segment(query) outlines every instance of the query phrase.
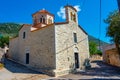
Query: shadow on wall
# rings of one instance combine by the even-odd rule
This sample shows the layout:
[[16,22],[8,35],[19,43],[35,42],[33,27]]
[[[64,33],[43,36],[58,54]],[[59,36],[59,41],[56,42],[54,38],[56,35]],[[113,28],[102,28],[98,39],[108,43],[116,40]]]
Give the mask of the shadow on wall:
[[11,72],[14,73],[23,73],[32,74],[30,73],[35,74],[42,74],[42,73],[34,71],[30,69],[29,69],[26,67],[22,65],[15,62],[11,61],[7,59],[5,59],[5,68]]
[[[106,64],[100,60],[95,60],[97,61],[93,61],[90,63],[95,64],[99,66],[93,67],[89,69],[84,72],[76,72],[75,74],[85,75],[92,76],[101,76],[99,77],[104,76],[104,77],[115,76],[120,76],[120,72],[117,71],[120,71],[120,68]],[[98,80],[98,79],[97,78],[97,80]]]

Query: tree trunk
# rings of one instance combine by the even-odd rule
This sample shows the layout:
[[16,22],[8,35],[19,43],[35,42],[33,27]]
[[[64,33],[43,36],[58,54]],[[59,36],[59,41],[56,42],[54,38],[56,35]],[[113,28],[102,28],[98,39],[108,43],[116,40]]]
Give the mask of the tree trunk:
[[120,50],[119,43],[115,43],[117,50],[119,54],[120,57]]

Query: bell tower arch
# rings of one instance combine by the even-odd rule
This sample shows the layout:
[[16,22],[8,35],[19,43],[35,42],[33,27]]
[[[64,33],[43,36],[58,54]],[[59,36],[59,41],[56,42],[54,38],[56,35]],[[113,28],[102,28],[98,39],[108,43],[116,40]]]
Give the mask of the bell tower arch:
[[65,5],[66,17],[66,21],[69,22],[74,22],[78,24],[78,18],[77,11],[73,6],[67,5],[66,7]]

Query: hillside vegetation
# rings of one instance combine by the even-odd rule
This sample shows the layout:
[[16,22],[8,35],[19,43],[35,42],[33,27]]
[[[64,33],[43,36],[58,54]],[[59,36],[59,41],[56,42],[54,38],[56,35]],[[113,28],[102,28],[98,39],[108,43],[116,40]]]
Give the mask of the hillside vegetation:
[[21,27],[21,25],[20,24],[12,23],[0,23],[0,38],[2,36],[6,36],[13,37],[18,35],[18,32]]
[[[90,43],[91,41],[94,42],[98,45],[99,45],[99,39],[96,38],[90,35],[88,37]],[[100,41],[100,45],[102,46],[110,44],[106,42],[105,42],[101,40]]]

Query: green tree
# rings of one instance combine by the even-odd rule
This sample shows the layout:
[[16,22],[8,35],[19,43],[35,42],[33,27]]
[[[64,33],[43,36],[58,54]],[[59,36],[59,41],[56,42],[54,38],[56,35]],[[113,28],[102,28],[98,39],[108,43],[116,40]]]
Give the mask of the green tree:
[[97,44],[95,42],[91,41],[89,43],[89,47],[90,55],[93,55],[97,53]]
[[92,41],[89,42],[89,47],[90,55],[96,55],[94,54],[102,55],[102,53],[99,49],[98,51],[98,46],[96,42]]
[[117,48],[119,55],[120,53],[120,15],[118,11],[113,11],[115,12],[110,13],[108,17],[105,21],[105,23],[109,24],[108,25],[106,35],[111,38],[111,42],[112,40],[115,44],[116,46],[116,50]]
[[0,47],[4,47],[5,45],[9,45],[9,36],[3,36],[1,37],[0,38]]

